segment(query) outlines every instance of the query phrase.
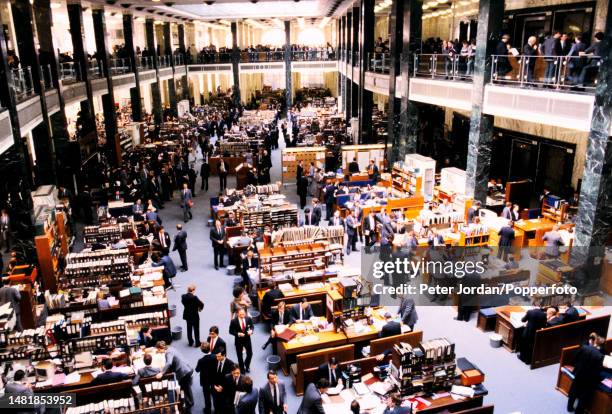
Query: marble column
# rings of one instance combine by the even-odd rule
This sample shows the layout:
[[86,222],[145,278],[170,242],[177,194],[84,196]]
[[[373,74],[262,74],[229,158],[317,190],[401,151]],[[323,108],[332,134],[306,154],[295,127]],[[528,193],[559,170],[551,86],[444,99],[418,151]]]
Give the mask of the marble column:
[[181,77],[181,87],[182,93],[180,98],[189,100],[188,72],[188,64],[191,57],[187,55],[186,50],[187,50],[185,42],[185,28],[183,24],[178,24],[178,30],[179,50],[182,55],[183,59],[183,63],[185,67],[185,75]]
[[612,1],[608,5],[605,35],[600,51],[602,61],[599,70],[590,132],[588,139],[585,164],[582,179],[578,212],[576,222],[576,233],[574,245],[584,251],[600,258],[603,253],[603,248],[608,245],[612,222],[612,141],[610,135],[610,129],[612,125]]
[[351,117],[352,105],[351,101],[352,97],[352,51],[353,53],[352,44],[352,12],[348,12],[346,18],[346,73],[347,73],[345,85],[345,96],[346,98],[344,106],[345,106],[345,119],[348,126]]
[[[342,30],[340,22],[340,18],[336,27],[337,32],[336,39],[336,59],[339,66],[341,61],[342,45]],[[340,104],[342,100],[341,95],[343,76],[338,70],[336,91],[338,98],[338,111],[342,111],[342,108]]]
[[233,91],[232,98],[234,106],[238,107],[241,105],[240,84],[239,64],[240,60],[240,52],[238,47],[237,26],[237,21],[231,22],[232,46],[232,63],[233,85]]
[[359,94],[358,104],[359,134],[359,143],[368,143],[372,138],[372,121],[373,99],[373,93],[365,88],[365,75],[370,57],[374,50],[374,22],[375,18],[374,11],[374,0],[362,0],[361,3],[360,25],[362,29],[359,34],[359,59],[360,71]]
[[85,35],[83,21],[83,9],[80,2],[68,2],[67,7],[69,22],[69,29],[71,37],[73,49],[73,60],[76,67],[76,75],[77,81],[84,82],[86,91],[87,99],[80,102],[83,137],[84,136],[92,133],[97,135],[95,125],[95,116],[93,102],[93,95],[89,72],[88,52],[86,46]]
[[171,66],[173,70],[173,77],[167,80],[168,87],[168,91],[169,103],[171,111],[173,115],[177,115],[177,104],[176,87],[174,75],[175,65],[174,56],[172,52],[171,31],[170,22],[165,22],[163,25],[164,51],[165,55],[170,59]]
[[158,55],[155,53],[156,49],[154,19],[146,19],[145,24],[146,46],[148,50],[152,52],[152,58],[156,73],[156,82],[150,83],[152,98],[152,102],[154,121],[157,126],[162,123],[162,112],[160,88]]
[[[352,30],[352,66],[359,69],[359,46],[360,24],[360,7],[353,7],[352,20],[353,27]],[[351,94],[351,118],[357,118],[359,115],[359,87],[358,83],[359,79],[353,79],[351,87],[352,87]]]
[[135,87],[130,89],[130,98],[132,110],[132,119],[136,122],[142,121],[142,101],[140,89],[138,58],[136,54],[134,42],[134,22],[133,15],[127,13],[123,15],[123,28],[125,44],[125,49],[128,55],[129,61],[134,73],[135,81]]
[[402,53],[400,57],[400,72],[402,80],[402,84],[400,102],[400,123],[399,158],[404,160],[405,154],[417,153],[417,148],[419,132],[419,113],[415,103],[409,101],[409,94],[410,78],[413,74],[413,67],[414,55],[420,52],[422,25],[422,12],[423,0],[411,0],[404,4],[402,47]]
[[400,64],[403,41],[404,0],[393,0],[389,17],[389,63],[390,67],[389,72],[388,131],[388,136],[386,144],[386,157],[389,166],[400,158],[401,123],[400,119],[401,105],[400,99],[396,98],[396,92],[397,84],[396,79],[400,72]]
[[285,37],[285,52],[284,56],[285,70],[285,89],[286,107],[287,113],[293,105],[292,98],[292,81],[291,58],[291,28],[290,30],[291,22],[288,20],[284,21]]
[[[346,16],[341,16],[340,33],[340,39],[341,49],[339,57],[338,66],[342,65],[343,69],[346,69],[346,44],[345,40],[346,26]],[[340,90],[339,93],[341,97],[341,101],[342,105],[338,109],[338,113],[343,113],[346,106],[346,76],[341,73],[340,72],[339,77]]]
[[496,46],[500,39],[502,28],[504,9],[504,0],[480,0],[479,7],[478,26],[476,40],[477,46],[474,59],[474,68],[472,94],[472,110],[470,120],[470,127],[468,143],[468,151],[466,171],[466,183],[465,194],[485,204],[490,169],[494,123],[494,117],[483,113],[484,94],[485,86],[489,81],[491,73],[491,61],[489,57],[495,53]]
[[107,33],[104,9],[100,8],[92,9],[93,25],[98,59],[107,82],[108,93],[102,96],[102,104],[106,137],[106,150],[109,162],[116,166],[121,164],[121,151],[117,129],[117,124],[112,74],[110,68],[110,57],[107,38]]

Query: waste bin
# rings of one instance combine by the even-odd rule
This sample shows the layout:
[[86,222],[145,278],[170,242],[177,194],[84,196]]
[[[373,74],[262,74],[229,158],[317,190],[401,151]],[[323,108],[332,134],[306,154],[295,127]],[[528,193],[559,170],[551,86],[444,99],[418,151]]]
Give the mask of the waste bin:
[[490,342],[490,346],[494,348],[498,348],[502,346],[502,339],[503,339],[501,335],[495,333],[490,335],[489,336]]
[[275,355],[269,355],[266,359],[267,364],[268,366],[268,370],[271,370],[278,371],[280,367],[280,363],[281,359],[279,356]]
[[174,326],[171,331],[172,338],[173,342],[175,340],[180,340],[182,337],[182,327],[180,326]]

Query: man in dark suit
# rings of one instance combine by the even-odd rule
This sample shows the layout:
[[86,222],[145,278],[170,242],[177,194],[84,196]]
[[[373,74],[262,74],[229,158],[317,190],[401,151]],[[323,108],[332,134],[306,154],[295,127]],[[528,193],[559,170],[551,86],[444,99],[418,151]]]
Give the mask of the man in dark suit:
[[181,224],[176,224],[177,233],[174,238],[174,246],[173,251],[178,251],[180,257],[181,263],[181,271],[187,271],[188,269],[187,258],[186,254],[187,248],[187,243],[186,241],[187,237],[187,233],[183,229]]
[[359,165],[356,158],[352,158],[354,159],[349,163],[348,167],[348,171],[350,175],[351,174],[359,173],[360,169]]
[[164,287],[168,289],[172,288],[172,284],[171,279],[175,277],[177,272],[176,268],[174,263],[168,254],[164,252],[163,256],[158,252],[154,252],[152,255],[152,262],[153,267],[164,267],[163,271]]
[[200,172],[201,180],[201,190],[204,191],[208,191],[208,180],[210,176],[210,166],[207,161],[206,156],[204,160],[202,163]]
[[324,192],[324,199],[326,206],[326,220],[331,221],[333,213],[333,208],[335,200],[335,196],[334,195],[336,188],[331,182],[325,187]]
[[402,400],[401,396],[397,393],[392,393],[387,400],[387,407],[383,414],[411,414],[412,410],[408,407],[402,407]]
[[290,312],[286,310],[286,305],[284,301],[279,302],[276,310],[272,313],[271,318],[271,325],[270,336],[266,343],[261,347],[264,351],[268,345],[272,345],[272,351],[275,356],[277,353],[276,343],[277,344],[276,332],[275,329],[276,325],[288,325],[291,321],[291,317]]
[[210,232],[210,238],[213,246],[214,252],[214,266],[217,271],[219,267],[224,267],[223,260],[224,251],[225,231],[221,224],[220,220],[215,220],[215,227],[212,228]]
[[276,371],[270,370],[267,374],[268,383],[259,389],[259,414],[282,414],[288,412],[288,406],[286,398],[286,392],[284,384],[278,381],[278,377]]
[[292,311],[291,316],[291,323],[295,323],[297,321],[302,321],[310,319],[314,315],[311,307],[306,298],[302,298],[302,301],[298,304],[293,305],[291,311]]
[[195,341],[195,346],[200,347],[199,312],[203,310],[204,306],[203,302],[195,295],[196,285],[190,284],[187,288],[187,293],[183,294],[181,298],[181,301],[184,307],[183,318],[186,321],[188,342],[189,346],[194,345],[194,339]]
[[366,252],[376,243],[376,222],[373,214],[368,213],[363,220],[363,233],[365,238]]
[[418,320],[418,316],[415,304],[414,299],[407,297],[402,297],[400,304],[398,313],[400,316],[403,324],[409,326],[412,331],[415,325]]
[[[229,330],[230,334],[235,337],[235,347],[241,372],[250,372],[250,364],[253,354],[252,349],[251,336],[254,331],[254,325],[252,319],[247,315],[245,309],[239,309],[235,318],[231,320]],[[243,359],[242,351],[246,349],[246,359]]]
[[312,209],[310,213],[310,224],[314,226],[319,226],[321,220],[322,214],[322,210],[318,198],[313,198],[312,201]]
[[329,223],[330,226],[344,226],[344,221],[340,216],[340,212],[341,211],[337,210],[333,213],[333,216]]
[[566,305],[567,307],[563,315],[563,323],[570,323],[578,321],[580,317],[578,310],[573,306],[571,302],[568,302]]
[[251,284],[251,280],[247,270],[252,269],[258,269],[258,258],[254,257],[254,253],[252,249],[248,249],[246,256],[242,261],[241,272],[243,287],[248,291],[250,291]]
[[300,160],[296,168],[296,182],[300,182],[298,181],[303,177],[304,173],[303,161],[301,160]]
[[506,261],[509,252],[513,241],[515,237],[515,232],[513,228],[514,223],[511,221],[506,225],[501,228],[498,233],[499,239],[499,243],[497,257],[503,259],[501,260]]
[[90,384],[92,386],[97,385],[108,384],[122,381],[128,379],[128,375],[124,373],[112,371],[113,365],[112,359],[109,358],[104,360],[102,368],[103,372],[94,378]]
[[337,359],[334,357],[330,357],[327,363],[321,364],[318,368],[318,379],[325,379],[329,382],[329,386],[333,388],[337,386],[339,382],[343,383],[342,378],[342,373],[339,366]]
[[223,191],[227,186],[227,178],[229,171],[229,165],[222,157],[219,162],[218,173],[219,178],[220,182],[220,191]]
[[219,353],[226,354],[227,347],[225,342],[219,335],[219,329],[215,324],[209,328],[209,335],[207,338],[206,342],[210,344],[211,353],[215,355]]
[[576,414],[583,414],[586,408],[589,404],[598,385],[601,380],[601,371],[603,367],[604,354],[602,353],[601,348],[605,341],[603,338],[596,334],[591,334],[588,343],[581,346],[577,352],[573,363],[574,367],[572,372],[574,376],[568,395],[567,411],[570,412],[574,411],[574,405],[577,398],[579,402],[575,408]]
[[387,312],[384,316],[386,323],[382,328],[379,334],[379,337],[382,338],[393,336],[401,334],[401,323],[394,321],[391,314]]
[[214,366],[214,374],[212,380],[212,396],[215,412],[216,413],[232,412],[227,410],[227,401],[224,387],[226,386],[226,375],[230,374],[235,366],[234,362],[226,358],[224,353],[216,353],[216,362]]
[[322,394],[326,393],[329,386],[328,379],[322,378],[317,381],[316,385],[313,383],[308,384],[299,408],[296,414],[325,414],[322,403]]
[[358,209],[354,209],[346,219],[346,225],[347,239],[346,254],[349,255],[353,250],[353,252],[357,251],[356,246],[357,241],[358,237],[358,231],[361,224],[359,217],[359,213]]
[[273,282],[272,286],[264,295],[262,299],[262,313],[266,318],[271,319],[272,317],[272,307],[275,303],[276,300],[281,298],[284,296],[281,290],[278,288],[278,284],[275,282]]
[[230,410],[226,412],[235,412],[235,408],[237,404],[239,396],[237,394],[241,389],[243,384],[244,378],[242,375],[240,368],[235,364],[232,368],[230,373],[225,376],[223,388],[223,392],[225,400],[225,406]]
[[258,393],[258,389],[253,387],[253,380],[249,376],[245,376],[239,389],[241,394],[236,405],[235,410],[236,414],[255,414],[259,396]]
[[373,181],[375,185],[376,184],[378,180],[379,171],[378,167],[375,163],[375,160],[370,160],[370,163],[368,167],[368,175],[369,179]]
[[195,371],[199,373],[200,379],[200,384],[203,390],[204,400],[204,414],[210,414],[212,410],[211,397],[213,381],[216,371],[217,360],[215,354],[210,352],[210,344],[205,342],[201,344],[201,351],[204,353],[203,357],[198,360]]
[[156,238],[160,245],[162,249],[162,250],[167,249],[168,252],[171,246],[171,242],[170,235],[165,231],[164,226],[161,226],[156,234]]
[[542,308],[538,307],[533,309],[528,310],[522,320],[522,322],[526,322],[526,325],[523,331],[519,349],[520,353],[519,358],[527,364],[531,364],[535,335],[538,330],[543,328],[546,326],[547,320],[546,312]]

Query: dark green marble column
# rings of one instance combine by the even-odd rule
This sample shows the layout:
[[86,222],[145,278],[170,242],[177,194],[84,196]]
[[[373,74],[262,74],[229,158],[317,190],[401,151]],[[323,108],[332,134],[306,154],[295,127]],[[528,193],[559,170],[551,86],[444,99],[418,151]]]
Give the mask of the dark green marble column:
[[185,44],[185,32],[183,24],[178,24],[178,31],[179,49],[182,56],[183,62],[184,67],[185,65],[185,75],[181,77],[181,98],[189,100],[188,74],[188,59],[186,51],[187,51]]
[[137,122],[142,121],[142,100],[140,91],[139,70],[137,57],[134,42],[134,30],[133,15],[127,13],[123,15],[123,28],[125,44],[125,48],[127,52],[131,68],[133,69],[135,80],[135,87],[130,89],[130,97],[132,109],[132,119]]
[[[600,53],[602,60],[599,70],[591,126],[587,144],[586,157],[582,178],[579,206],[576,222],[576,234],[573,246],[581,248],[577,253],[601,257],[603,253],[603,248],[609,245],[612,217],[612,141],[610,135],[610,129],[612,125],[612,1],[608,6],[605,36],[601,46]],[[572,256],[576,256],[572,250]]]
[[[164,54],[169,57],[174,74],[175,67],[174,56],[172,52],[171,37],[171,33],[170,22],[165,22],[163,26],[164,48]],[[173,115],[177,116],[177,104],[176,87],[174,75],[167,81],[168,85],[168,91],[170,108]]]
[[404,0],[393,0],[389,17],[389,66],[390,64],[389,74],[388,133],[386,155],[389,166],[400,158],[401,123],[400,119],[401,105],[401,100],[396,97],[396,79],[400,72],[400,67],[401,55],[403,44],[403,34]]
[[286,90],[285,92],[286,104],[287,112],[291,108],[293,104],[292,99],[292,81],[291,58],[291,23],[288,19],[284,21],[285,39],[285,52],[284,56],[285,70],[285,85]]
[[365,75],[369,59],[374,50],[374,28],[375,24],[374,5],[374,0],[362,0],[361,3],[360,25],[362,29],[359,34],[359,49],[360,53],[359,58],[360,72],[358,113],[359,125],[359,143],[367,143],[371,141],[372,137],[372,121],[373,99],[373,93],[365,88]]
[[121,153],[117,129],[117,124],[112,75],[110,68],[110,56],[108,47],[106,26],[104,9],[98,8],[92,10],[92,14],[97,54],[102,70],[103,76],[106,77],[108,93],[102,96],[102,103],[106,136],[106,146],[105,148],[109,161],[115,165],[121,164]]
[[348,12],[346,18],[346,45],[347,63],[346,68],[347,74],[345,86],[345,91],[346,101],[344,111],[347,124],[350,122],[352,107],[352,51],[353,53],[352,44],[352,12]]
[[[359,57],[358,55],[360,51],[359,47],[360,25],[360,7],[353,7],[352,20],[353,27],[352,30],[352,66],[359,68]],[[359,115],[359,87],[358,83],[359,79],[353,79],[351,86],[351,118],[357,118]]]
[[55,163],[55,155],[45,96],[45,86],[34,36],[35,30],[35,25],[32,7],[29,1],[19,1],[11,3],[11,9],[16,38],[18,56],[20,57],[22,70],[29,71],[31,78],[26,78],[26,83],[31,82],[34,90],[39,96],[43,121],[42,125],[34,129],[32,134],[36,161],[36,184],[52,184],[56,182]]
[[491,63],[490,56],[495,53],[495,49],[501,34],[504,10],[504,0],[481,0],[479,6],[478,28],[476,39],[477,48],[475,53],[472,95],[472,114],[471,112],[466,173],[466,183],[465,194],[485,204],[490,169],[494,123],[493,116],[484,114],[483,107],[485,85],[489,82],[491,73]]
[[159,125],[162,121],[162,114],[161,99],[159,83],[159,66],[158,57],[156,53],[155,30],[153,19],[146,19],[145,23],[146,41],[146,47],[151,52],[153,63],[156,73],[156,82],[151,83],[152,107],[155,125]]
[[405,155],[417,152],[417,144],[419,132],[419,113],[415,104],[409,100],[409,80],[413,73],[413,62],[415,53],[419,53],[420,49],[422,28],[422,12],[423,0],[409,0],[409,2],[404,4],[403,16],[402,53],[400,57],[400,72],[402,79],[402,86],[400,102],[400,128],[399,151],[399,159],[404,159]]
[[[346,34],[346,16],[342,16],[340,23],[340,40],[341,48],[338,65],[341,65],[344,70],[346,70],[346,60],[345,56],[346,52],[346,42],[345,38]],[[340,91],[339,93],[341,97],[342,104],[342,108],[338,108],[338,110],[344,112],[346,105],[346,76],[340,73],[339,77]]]
[[232,46],[232,62],[233,84],[233,95],[232,93],[233,104],[237,107],[241,105],[240,78],[239,69],[240,55],[240,51],[238,47],[237,30],[237,21],[231,22]]

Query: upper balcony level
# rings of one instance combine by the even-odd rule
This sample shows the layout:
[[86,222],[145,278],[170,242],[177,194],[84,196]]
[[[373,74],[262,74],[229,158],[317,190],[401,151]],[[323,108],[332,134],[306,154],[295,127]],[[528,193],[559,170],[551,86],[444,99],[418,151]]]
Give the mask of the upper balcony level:
[[[484,94],[484,113],[529,122],[562,127],[580,131],[589,131],[591,122],[598,69],[601,61],[600,57],[591,55],[571,56],[549,56],[495,55],[490,57],[488,62],[491,66],[491,75],[486,84]],[[468,111],[472,109],[474,62],[473,56],[433,54],[418,54],[410,61],[412,76],[409,81],[409,100]],[[391,62],[388,53],[375,53],[368,55],[364,88],[378,94],[389,95],[389,71]],[[358,82],[358,68],[347,63],[347,55],[342,55],[339,64],[339,72]],[[396,97],[401,98],[407,88],[402,84],[403,80],[399,76],[396,81]],[[357,53],[352,55],[350,63],[359,61]]]

